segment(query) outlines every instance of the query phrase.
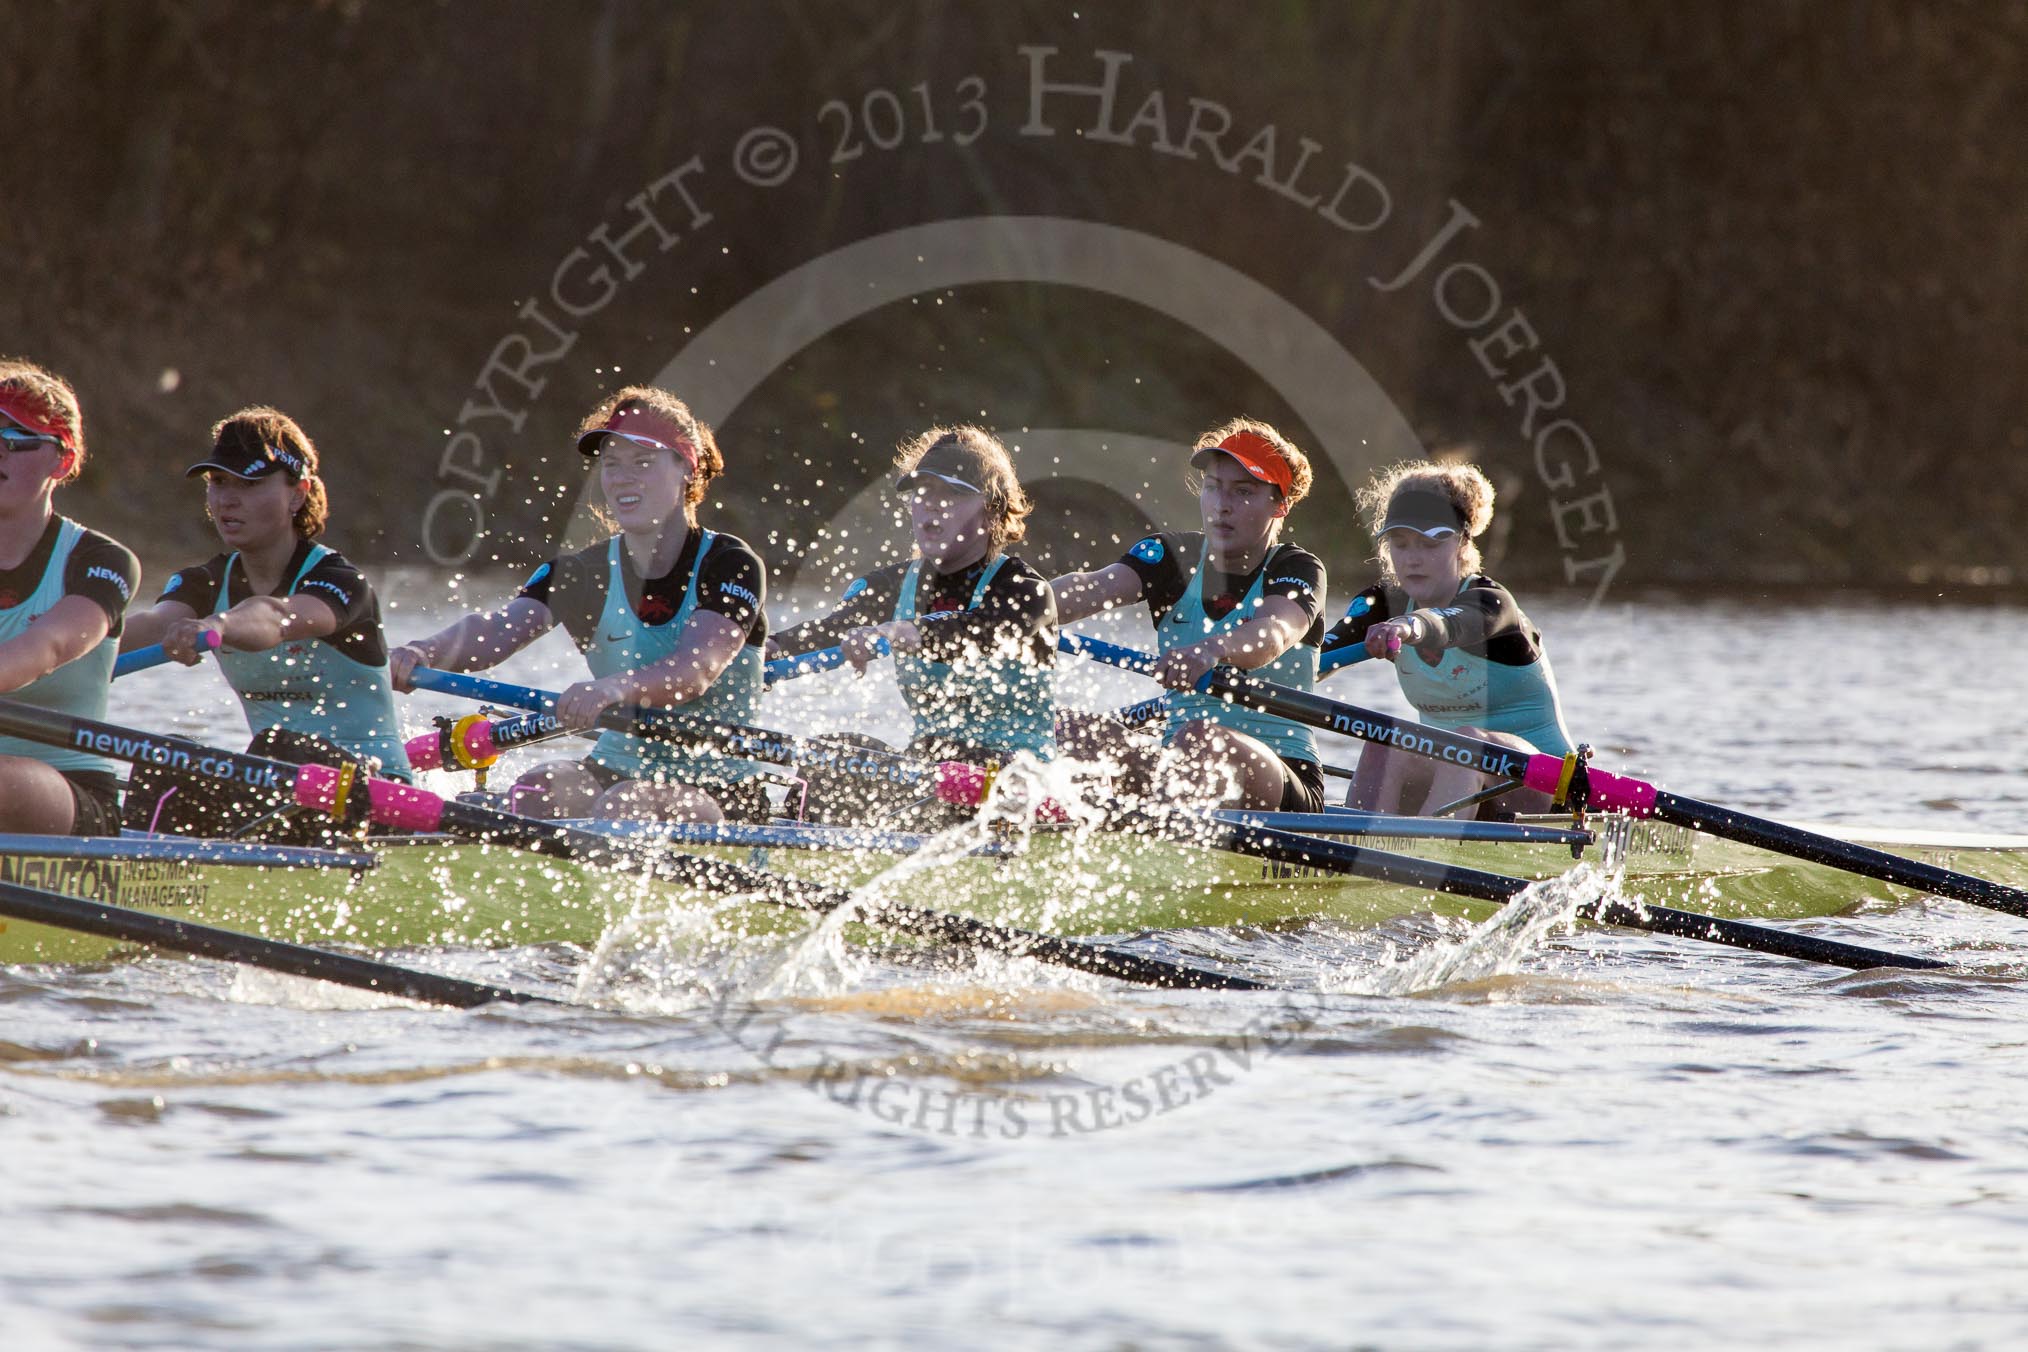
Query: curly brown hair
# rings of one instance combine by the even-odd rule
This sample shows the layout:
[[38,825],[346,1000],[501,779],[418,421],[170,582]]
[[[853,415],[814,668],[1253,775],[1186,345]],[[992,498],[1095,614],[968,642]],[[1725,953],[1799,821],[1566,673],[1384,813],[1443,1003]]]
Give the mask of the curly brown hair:
[[1379,547],[1375,560],[1381,564],[1384,578],[1392,578],[1392,565],[1380,536],[1389,506],[1398,491],[1411,487],[1445,495],[1466,527],[1460,553],[1463,570],[1468,575],[1480,572],[1484,563],[1476,540],[1492,525],[1496,490],[1478,465],[1461,460],[1412,460],[1397,463],[1377,472],[1355,496],[1359,511],[1367,518],[1369,529]]
[[300,458],[305,470],[298,480],[307,489],[303,505],[293,514],[292,523],[300,538],[313,539],[325,530],[329,515],[327,492],[320,473],[320,457],[314,442],[291,417],[270,406],[252,406],[238,411],[214,424],[210,432],[214,441],[214,457],[248,461],[262,458],[265,447],[276,447]]
[[1313,472],[1308,457],[1273,426],[1262,421],[1242,416],[1233,418],[1199,436],[1191,449],[1192,458],[1203,451],[1218,449],[1224,441],[1238,433],[1250,433],[1267,441],[1289,468],[1291,475],[1291,488],[1286,498],[1287,506],[1291,509],[1309,493],[1313,483]]
[[580,423],[575,437],[607,427],[616,415],[647,412],[662,417],[680,429],[683,438],[695,452],[695,466],[686,487],[683,506],[686,522],[693,527],[697,524],[697,512],[710,482],[724,473],[724,461],[711,427],[696,417],[682,400],[665,390],[650,386],[627,386],[608,395]]
[[86,456],[84,425],[80,404],[74,388],[62,377],[26,359],[0,357],[0,394],[16,403],[59,436],[72,456],[70,468],[57,482],[68,483],[76,479],[82,470]]
[[1020,483],[1009,450],[992,432],[973,424],[946,425],[937,425],[906,439],[898,446],[893,465],[904,476],[912,471],[930,450],[947,442],[968,455],[980,477],[987,510],[989,557],[1026,537],[1025,519],[1033,512],[1033,503]]

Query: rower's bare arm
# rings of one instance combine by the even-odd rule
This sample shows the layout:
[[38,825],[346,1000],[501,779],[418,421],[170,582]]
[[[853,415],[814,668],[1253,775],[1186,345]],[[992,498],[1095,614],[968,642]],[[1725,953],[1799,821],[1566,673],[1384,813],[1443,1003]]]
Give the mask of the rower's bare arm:
[[1103,611],[1134,603],[1142,599],[1142,582],[1139,574],[1125,564],[1115,563],[1099,570],[1066,574],[1053,579],[1051,585],[1055,593],[1058,623],[1066,626]]
[[105,611],[94,600],[81,595],[65,595],[17,636],[0,643],[0,691],[15,691],[94,649],[107,635],[110,627]]
[[676,652],[660,662],[611,678],[622,703],[669,707],[686,703],[700,696],[714,684],[740,652],[746,636],[745,629],[723,615],[699,609],[687,621]]
[[297,594],[289,597],[255,596],[239,603],[216,617],[215,624],[223,644],[240,651],[266,651],[286,642],[325,637],[337,631],[339,616],[328,603],[315,596]]
[[554,617],[547,605],[526,597],[516,597],[497,610],[466,615],[433,635],[401,645],[390,653],[390,670],[396,690],[409,690],[409,675],[418,665],[460,673],[490,668],[527,646],[556,625]]
[[196,619],[196,612],[188,604],[166,599],[147,609],[130,611],[124,618],[119,650],[123,653],[161,643],[171,625],[178,621]]
[[1311,616],[1296,602],[1285,597],[1268,597],[1261,602],[1252,618],[1207,641],[1217,646],[1220,661],[1227,665],[1249,670],[1268,665],[1297,643],[1311,622]]

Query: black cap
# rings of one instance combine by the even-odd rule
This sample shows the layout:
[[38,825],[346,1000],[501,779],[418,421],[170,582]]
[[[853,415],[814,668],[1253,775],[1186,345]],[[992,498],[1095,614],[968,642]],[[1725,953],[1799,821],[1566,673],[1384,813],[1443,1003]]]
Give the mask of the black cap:
[[1446,493],[1422,486],[1409,486],[1398,491],[1391,497],[1379,534],[1398,528],[1409,528],[1426,535],[1447,529],[1463,535],[1465,523],[1463,517]]
[[215,447],[211,457],[188,468],[185,477],[192,477],[211,470],[218,470],[249,481],[254,481],[274,473],[283,472],[298,480],[305,476],[305,463],[302,457],[284,448],[262,443],[257,454],[251,455],[236,451],[229,452],[222,446]]
[[898,478],[894,487],[900,492],[909,492],[925,480],[932,480],[976,494],[984,495],[985,485],[993,481],[993,468],[984,454],[954,434],[940,439],[927,450],[913,468]]

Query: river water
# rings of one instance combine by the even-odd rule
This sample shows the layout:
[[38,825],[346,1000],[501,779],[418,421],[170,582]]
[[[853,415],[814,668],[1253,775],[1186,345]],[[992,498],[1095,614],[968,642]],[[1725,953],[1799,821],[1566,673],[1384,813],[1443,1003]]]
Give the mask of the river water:
[[[680,963],[623,972],[565,947],[396,956],[592,1004],[454,1012],[393,1004],[311,983],[179,959],[0,971],[0,1348],[486,1349],[729,1347],[2009,1347],[2028,1336],[2028,922],[1932,900],[1810,923],[1811,931],[1965,961],[1972,974],[1857,974],[1621,931],[1470,937],[1459,922],[1411,919],[1376,937],[1322,927],[1173,937],[1291,976],[1290,995],[1153,992],[1006,961],[926,972],[918,955],[854,952],[791,987],[756,985],[704,1002]],[[1747,606],[1654,599],[1595,610],[1539,603],[1574,728],[1601,760],[1689,794],[1791,819],[2028,831],[2027,611],[1928,607],[1926,647],[1874,602]],[[215,673],[169,670],[121,683],[115,718],[239,743],[245,732]],[[889,681],[836,673],[771,694],[766,721],[795,729],[898,730]],[[510,679],[562,683],[573,657],[555,635],[505,669]],[[1387,672],[1358,667],[1330,683],[1345,698],[1398,710]],[[1082,671],[1068,697],[1095,706],[1146,693],[1129,677]],[[441,608],[395,605],[396,639],[435,627]],[[393,596],[441,595],[439,585],[409,578]]]

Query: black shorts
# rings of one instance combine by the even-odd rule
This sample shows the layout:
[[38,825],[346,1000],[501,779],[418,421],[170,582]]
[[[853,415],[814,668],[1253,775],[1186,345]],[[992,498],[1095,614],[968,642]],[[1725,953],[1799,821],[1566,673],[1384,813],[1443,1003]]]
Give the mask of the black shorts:
[[1285,773],[1283,794],[1278,810],[1283,812],[1316,813],[1323,811],[1325,801],[1322,769],[1317,762],[1283,759],[1282,763]]
[[121,830],[120,781],[111,771],[59,771],[70,787],[74,807],[74,817],[71,834],[77,836],[117,836]]
[[[729,822],[766,824],[773,815],[772,806],[765,792],[764,781],[758,778],[749,778],[730,785],[715,787],[691,786],[708,795],[717,803]],[[600,792],[635,777],[613,769],[588,755],[578,763],[592,777]]]

